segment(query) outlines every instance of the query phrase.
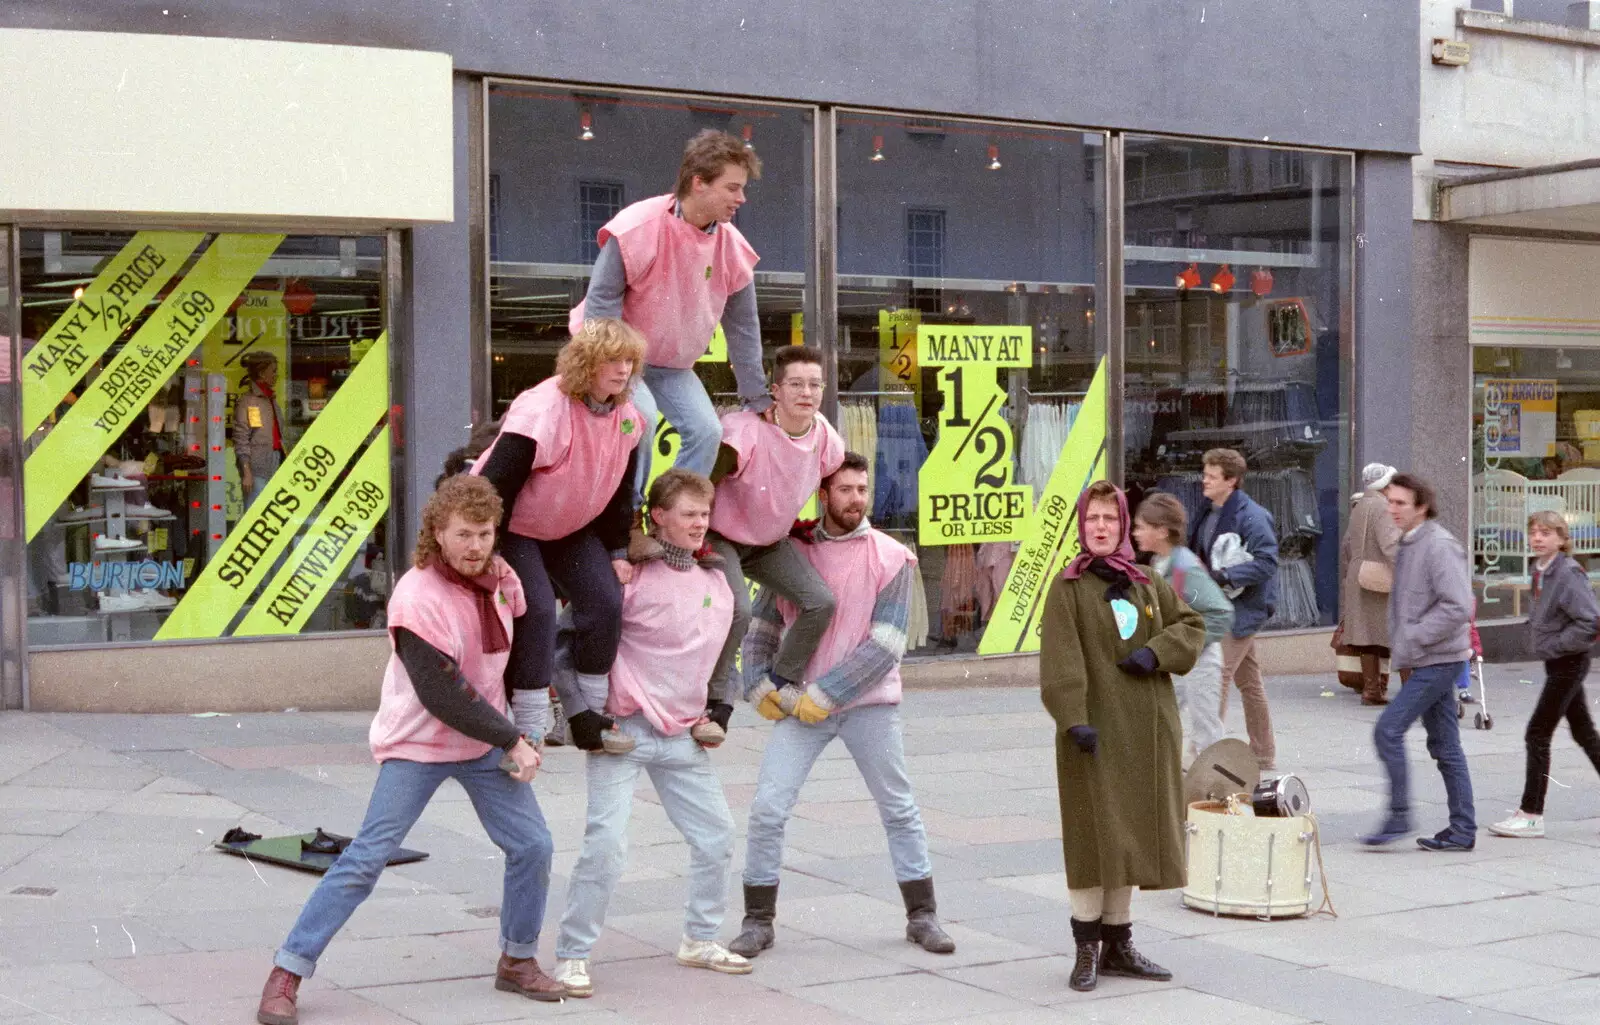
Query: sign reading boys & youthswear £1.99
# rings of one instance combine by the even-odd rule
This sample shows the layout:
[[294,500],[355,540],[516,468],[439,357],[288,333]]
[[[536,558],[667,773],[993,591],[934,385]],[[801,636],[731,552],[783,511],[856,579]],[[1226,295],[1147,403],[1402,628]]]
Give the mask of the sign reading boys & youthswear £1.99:
[[916,365],[935,368],[942,397],[937,441],[919,471],[919,544],[940,545],[1020,540],[1025,536],[1032,511],[1032,487],[1013,483],[1014,453],[1013,432],[1003,413],[1007,392],[999,386],[997,370],[1032,366],[1032,326],[920,325],[917,330]]

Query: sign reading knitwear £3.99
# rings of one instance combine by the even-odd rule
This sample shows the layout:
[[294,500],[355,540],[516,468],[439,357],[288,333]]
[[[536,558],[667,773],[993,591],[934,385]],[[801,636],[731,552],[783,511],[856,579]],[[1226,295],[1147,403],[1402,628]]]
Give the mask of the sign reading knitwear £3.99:
[[1049,587],[1066,563],[1077,554],[1076,508],[1079,495],[1088,484],[1104,476],[1105,448],[1105,365],[1101,362],[1038,504],[1031,527],[1014,560],[978,648],[981,655],[1039,651],[1041,615]]
[[216,237],[182,280],[136,332],[32,454],[25,463],[25,492],[28,539],[35,535],[124,432],[212,328],[284,239],[282,234],[221,234]]
[[997,370],[1032,366],[1032,327],[923,325],[917,329],[916,365],[936,368],[942,399],[938,440],[919,471],[919,544],[937,545],[1020,540],[1025,536],[1032,509],[1032,488],[1013,483],[1014,451],[1013,432],[1003,413],[1007,392],[999,386]]
[[238,636],[297,634],[343,573],[368,536],[388,510],[390,498],[389,428],[383,427],[258,598],[232,635]]
[[137,232],[124,248],[106,263],[101,271],[22,359],[23,431],[26,435],[39,427],[88,369],[144,311],[150,300],[179,270],[205,237],[202,232]]
[[313,422],[154,636],[158,640],[220,637],[330,491],[389,409],[387,337],[382,336]]

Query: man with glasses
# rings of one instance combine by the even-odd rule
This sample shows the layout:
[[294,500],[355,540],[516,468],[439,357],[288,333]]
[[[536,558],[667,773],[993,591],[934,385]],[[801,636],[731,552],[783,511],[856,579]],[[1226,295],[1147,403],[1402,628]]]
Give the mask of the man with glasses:
[[753,613],[746,576],[793,604],[798,613],[776,653],[768,677],[750,696],[762,716],[775,721],[792,712],[802,693],[805,668],[833,617],[836,599],[808,560],[794,548],[789,536],[793,522],[827,477],[841,466],[845,453],[844,441],[819,411],[824,389],[823,356],[810,346],[789,346],[775,356],[771,392],[775,404],[762,414],[742,410],[722,417],[723,441],[712,476],[717,488],[708,543],[724,559],[724,569],[736,603],[732,628],[712,675],[711,698],[715,702],[737,692],[734,661]]

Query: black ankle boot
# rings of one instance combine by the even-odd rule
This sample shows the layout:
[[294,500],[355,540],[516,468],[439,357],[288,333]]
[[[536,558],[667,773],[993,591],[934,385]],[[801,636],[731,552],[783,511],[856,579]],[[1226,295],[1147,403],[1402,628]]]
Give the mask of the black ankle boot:
[[1073,990],[1083,992],[1094,990],[1097,984],[1102,932],[1101,920],[1083,921],[1073,918],[1070,923],[1076,946],[1076,958],[1069,980],[1069,985]]
[[899,883],[907,913],[906,939],[933,953],[947,954],[955,952],[955,943],[941,927],[937,917],[932,876]]
[[1101,934],[1104,941],[1100,957],[1099,970],[1101,974],[1143,979],[1153,981],[1169,981],[1173,977],[1171,972],[1155,964],[1138,952],[1131,943],[1131,924],[1101,926]]
[[753,886],[746,883],[743,887],[745,910],[741,931],[735,939],[728,944],[728,950],[747,958],[755,958],[764,950],[771,947],[775,941],[774,925],[776,906],[777,886]]

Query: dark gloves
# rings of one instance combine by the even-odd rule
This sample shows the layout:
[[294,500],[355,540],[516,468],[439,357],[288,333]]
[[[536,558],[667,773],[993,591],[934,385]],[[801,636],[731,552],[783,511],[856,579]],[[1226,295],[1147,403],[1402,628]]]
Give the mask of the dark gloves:
[[730,717],[733,711],[733,706],[726,702],[715,702],[706,707],[706,716],[725,731],[728,729]]
[[589,709],[567,717],[569,729],[574,744],[578,749],[586,751],[595,751],[603,749],[601,735],[603,731],[614,728],[614,721]]
[[1149,647],[1140,647],[1118,663],[1118,668],[1129,675],[1138,676],[1147,676],[1155,674],[1158,670],[1158,657]]
[[1092,755],[1096,752],[1098,744],[1098,730],[1090,725],[1076,725],[1068,728],[1067,733],[1081,752]]

